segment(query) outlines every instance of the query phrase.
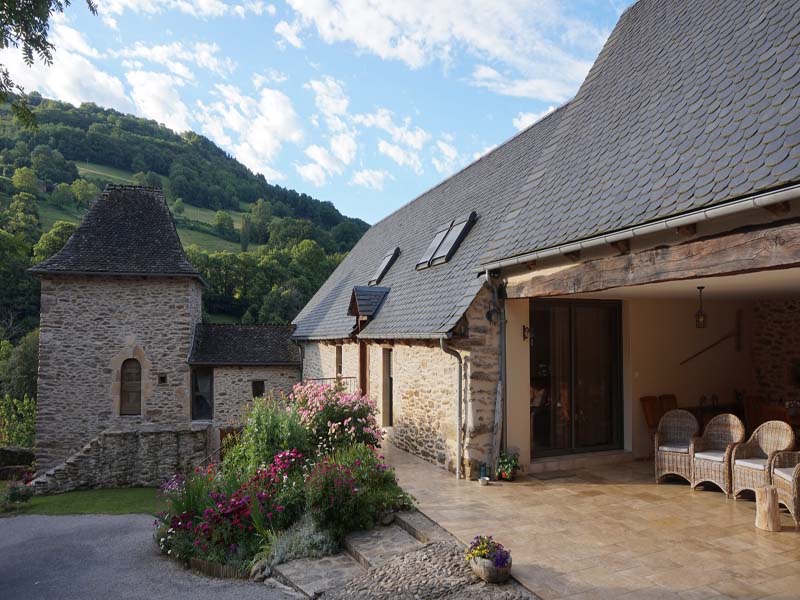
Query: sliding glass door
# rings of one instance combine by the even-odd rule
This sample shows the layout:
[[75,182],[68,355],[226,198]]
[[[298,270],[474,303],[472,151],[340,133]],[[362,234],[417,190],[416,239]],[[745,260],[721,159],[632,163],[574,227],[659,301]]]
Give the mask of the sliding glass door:
[[530,395],[532,452],[534,457],[620,448],[622,439],[622,410],[620,356],[620,304],[614,301],[532,300],[530,308],[531,338],[531,391]]

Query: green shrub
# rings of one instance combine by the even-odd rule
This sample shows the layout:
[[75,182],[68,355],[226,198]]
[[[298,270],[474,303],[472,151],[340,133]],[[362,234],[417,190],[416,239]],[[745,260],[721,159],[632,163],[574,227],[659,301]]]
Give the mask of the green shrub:
[[271,463],[275,455],[284,450],[295,449],[307,456],[309,448],[309,436],[304,428],[296,411],[279,400],[273,399],[256,399],[246,417],[244,429],[233,444],[226,450],[223,462],[223,470],[230,475],[250,476],[260,468],[264,468]]
[[2,502],[3,510],[11,510],[21,504],[26,503],[34,496],[34,491],[32,487],[27,485],[16,483],[12,483],[5,491],[2,498]]
[[0,398],[0,445],[15,446],[30,448],[34,446],[35,436],[36,401],[26,395],[19,399],[7,395]]
[[272,567],[299,558],[317,558],[334,554],[338,551],[339,545],[336,539],[328,532],[318,527],[309,513],[305,513],[298,522],[288,529],[280,533],[271,541],[269,560]]
[[371,528],[377,523],[381,515],[390,511],[410,507],[413,501],[398,485],[393,471],[386,466],[370,447],[360,444],[337,452],[332,456],[326,457],[316,464],[305,483],[309,511],[319,527],[328,531],[338,540],[351,531]]

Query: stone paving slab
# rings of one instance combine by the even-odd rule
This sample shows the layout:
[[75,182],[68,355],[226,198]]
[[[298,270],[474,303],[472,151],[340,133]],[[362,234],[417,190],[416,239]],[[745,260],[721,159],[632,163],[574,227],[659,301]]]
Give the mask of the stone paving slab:
[[345,537],[344,544],[346,551],[361,564],[364,568],[368,568],[379,565],[393,557],[419,548],[422,544],[405,530],[395,524],[387,527],[378,527],[371,530],[352,532]]
[[276,566],[273,570],[273,575],[312,598],[327,590],[342,588],[349,580],[364,573],[364,568],[350,556],[344,553],[321,558],[309,558],[297,559],[281,565]]
[[421,542],[426,543],[434,541],[457,541],[457,539],[418,510],[397,512],[395,518],[395,523]]

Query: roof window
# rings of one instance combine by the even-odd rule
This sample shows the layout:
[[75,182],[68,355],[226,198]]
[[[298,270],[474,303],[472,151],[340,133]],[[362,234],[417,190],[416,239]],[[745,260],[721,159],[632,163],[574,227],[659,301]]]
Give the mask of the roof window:
[[417,270],[448,262],[456,252],[459,246],[477,219],[477,214],[473,211],[466,218],[451,222],[438,230],[431,243],[421,258],[416,265]]
[[372,279],[369,281],[369,285],[373,286],[378,284],[400,254],[400,249],[399,247],[384,256]]

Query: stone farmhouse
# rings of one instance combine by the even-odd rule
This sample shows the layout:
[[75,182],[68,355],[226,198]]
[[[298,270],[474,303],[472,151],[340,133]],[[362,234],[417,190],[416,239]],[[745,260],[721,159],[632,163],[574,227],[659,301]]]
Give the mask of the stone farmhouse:
[[186,257],[161,190],[117,185],[108,187],[92,205],[81,225],[60,252],[29,270],[41,280],[41,298],[36,449],[37,466],[43,474],[37,481],[38,490],[59,491],[80,487],[158,484],[172,473],[198,465],[218,447],[220,435],[238,425],[251,398],[290,389],[300,378],[300,353],[291,339],[292,326],[246,325],[214,325],[202,323],[202,295],[205,282]]
[[294,339],[302,345],[304,375],[320,379],[339,377],[379,401],[382,423],[396,445],[463,476],[476,477],[484,464],[491,468],[502,450],[516,451],[531,471],[570,468],[646,456],[653,450],[640,398],[675,395],[677,404],[701,415],[738,410],[749,395],[787,406],[800,401],[800,3],[775,0],[758,2],[671,0],[639,0],[623,14],[574,99],[374,225],[295,319]]

